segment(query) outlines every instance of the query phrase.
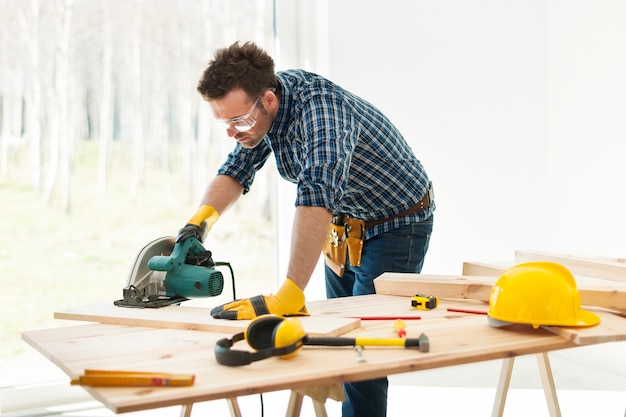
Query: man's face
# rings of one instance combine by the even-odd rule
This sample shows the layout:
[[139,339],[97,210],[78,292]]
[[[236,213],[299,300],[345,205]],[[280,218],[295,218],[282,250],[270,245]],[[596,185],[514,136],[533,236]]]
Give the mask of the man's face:
[[269,130],[276,113],[272,111],[276,106],[276,97],[272,91],[266,90],[261,96],[250,99],[243,89],[237,89],[230,92],[223,97],[219,99],[208,101],[214,116],[226,129],[228,136],[233,138],[245,148],[253,148],[259,145]]

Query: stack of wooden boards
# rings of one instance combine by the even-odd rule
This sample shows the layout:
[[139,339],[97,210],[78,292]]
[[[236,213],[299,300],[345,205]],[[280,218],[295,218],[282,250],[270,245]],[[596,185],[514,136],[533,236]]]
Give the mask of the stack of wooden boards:
[[[583,308],[610,313],[621,321],[626,315],[626,259],[616,259],[604,257],[585,257],[550,253],[528,250],[516,250],[514,260],[495,263],[464,262],[462,275],[439,275],[396,273],[385,273],[374,281],[377,294],[404,296],[410,296],[420,293],[438,296],[442,299],[459,300],[474,300],[488,304],[492,287],[498,278],[505,269],[521,263],[535,261],[547,261],[559,263],[568,268],[575,277]],[[548,329],[558,333],[562,330],[557,328]]]

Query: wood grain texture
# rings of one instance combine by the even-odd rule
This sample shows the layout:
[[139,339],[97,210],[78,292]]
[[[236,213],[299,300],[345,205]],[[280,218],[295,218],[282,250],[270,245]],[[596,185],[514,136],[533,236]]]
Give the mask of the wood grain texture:
[[626,259],[597,256],[587,256],[553,253],[523,249],[519,249],[515,251],[514,258],[509,261],[490,263],[471,261],[462,262],[462,276],[490,276],[497,277],[506,269],[514,265],[527,262],[538,261],[547,261],[561,264],[568,268],[579,280],[584,279],[584,277],[596,278],[613,281],[626,282]]
[[463,262],[462,269],[462,276],[480,276],[499,277],[503,271],[511,265],[492,264],[477,262]]
[[[81,306],[70,310],[53,313],[55,318],[60,319],[150,327],[208,331],[222,333],[235,333],[244,331],[249,324],[251,320],[231,320],[215,319],[211,317],[209,309],[200,307],[170,306],[156,309],[146,308],[142,309],[119,307],[109,301]],[[359,319],[343,318],[333,318],[309,316],[300,318],[312,336],[338,336],[360,326]]]
[[559,263],[565,266],[574,274],[582,275],[626,283],[626,259],[620,258],[599,257],[601,256],[592,257],[551,253],[546,252],[529,250],[515,250],[515,263],[520,263],[534,261],[547,261]]
[[[377,293],[390,295],[409,296],[421,293],[437,296],[441,298],[460,299],[473,299],[488,303],[490,296],[491,289],[498,278],[494,277],[416,274],[402,273],[384,273],[374,281]],[[594,281],[599,284],[589,284],[595,280],[587,279],[583,285],[577,285],[583,306],[590,306],[599,307],[617,312],[626,313],[626,285],[620,282]]]
[[[424,332],[429,338],[431,350],[427,353],[396,347],[368,347],[363,350],[366,362],[357,362],[354,350],[348,346],[338,348],[306,346],[292,359],[274,357],[239,367],[226,367],[218,364],[213,353],[216,340],[231,335],[221,333],[170,328],[161,328],[99,323],[24,332],[22,338],[72,377],[89,368],[139,371],[189,373],[196,375],[196,383],[190,387],[107,388],[85,387],[93,396],[114,412],[119,413],[247,395],[264,392],[371,379],[393,374],[557,350],[576,346],[575,340],[584,341],[587,334],[585,330],[558,336],[545,329],[533,329],[529,326],[516,325],[505,328],[491,328],[484,315],[447,312],[447,307],[468,308],[486,308],[481,302],[460,301],[444,301],[435,310],[419,311],[422,319],[406,321],[407,337],[417,337]],[[384,295],[369,295],[308,303],[313,316],[336,319],[351,315],[390,315],[410,312],[410,298]],[[590,343],[612,340],[626,340],[626,320],[608,323],[602,315],[602,323],[592,330],[593,338],[586,340]],[[347,333],[348,337],[394,337],[393,323],[386,321],[363,321],[360,327]],[[238,350],[251,350],[244,341],[232,347]]]

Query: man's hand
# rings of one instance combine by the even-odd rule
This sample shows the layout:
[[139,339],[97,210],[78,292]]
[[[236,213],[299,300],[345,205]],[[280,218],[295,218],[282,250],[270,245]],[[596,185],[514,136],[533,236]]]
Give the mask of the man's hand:
[[202,242],[211,228],[217,221],[219,218],[219,214],[216,209],[211,206],[204,205],[199,207],[199,208],[184,227],[180,229],[175,241],[177,243],[181,242],[192,236]]
[[305,299],[303,291],[288,277],[285,282],[275,295],[257,296],[246,299],[239,300],[214,308],[211,312],[212,317],[219,319],[242,320],[251,319],[264,314],[275,314],[283,316],[308,316],[309,314],[305,305]]
[[179,230],[178,234],[175,240],[175,244],[183,241],[190,237],[194,237],[202,243],[206,237],[207,231],[206,222],[203,221],[199,226],[194,224],[189,223]]

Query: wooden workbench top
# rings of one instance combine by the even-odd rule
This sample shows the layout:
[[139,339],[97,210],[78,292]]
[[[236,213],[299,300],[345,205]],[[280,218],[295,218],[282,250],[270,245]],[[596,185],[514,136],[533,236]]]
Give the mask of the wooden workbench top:
[[[365,362],[357,362],[355,352],[350,347],[340,348],[305,346],[294,358],[284,359],[274,357],[240,367],[227,367],[217,364],[214,354],[214,346],[218,339],[233,336],[228,332],[213,332],[100,323],[24,332],[23,339],[71,376],[79,375],[86,369],[114,369],[184,373],[196,374],[195,384],[190,387],[162,388],[87,388],[92,395],[113,411],[118,413],[248,395],[263,392],[368,379],[393,374],[562,349],[576,346],[571,337],[560,337],[547,330],[518,325],[507,328],[491,328],[484,315],[448,312],[447,308],[481,308],[480,304],[442,302],[437,309],[429,311],[411,310],[408,297],[369,295],[306,303],[313,317],[334,317],[419,314],[421,320],[406,320],[407,337],[418,337],[422,332],[428,336],[431,350],[426,353],[417,350],[392,347],[368,347],[364,349]],[[345,334],[350,337],[394,337],[393,321],[375,321],[363,320],[360,327]],[[612,340],[626,340],[626,319],[612,323],[605,316],[595,330],[603,338],[588,339],[589,344]],[[233,349],[250,350],[245,342],[239,342]]]

